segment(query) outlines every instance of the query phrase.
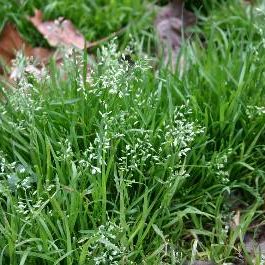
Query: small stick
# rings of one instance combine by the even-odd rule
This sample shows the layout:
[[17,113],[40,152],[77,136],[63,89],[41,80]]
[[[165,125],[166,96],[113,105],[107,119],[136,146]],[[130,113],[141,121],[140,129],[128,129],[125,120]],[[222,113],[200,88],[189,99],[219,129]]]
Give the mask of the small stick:
[[117,31],[112,33],[108,36],[101,39],[100,40],[89,43],[86,45],[86,49],[88,50],[95,47],[100,45],[105,42],[106,42],[112,38],[117,36],[123,33],[124,33],[128,26],[124,27]]

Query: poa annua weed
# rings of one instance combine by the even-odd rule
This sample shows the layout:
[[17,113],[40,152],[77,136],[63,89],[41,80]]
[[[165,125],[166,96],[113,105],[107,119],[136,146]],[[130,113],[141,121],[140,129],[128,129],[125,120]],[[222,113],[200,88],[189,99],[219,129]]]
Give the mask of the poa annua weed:
[[[76,73],[77,91],[87,104],[93,97],[97,98],[100,106],[96,113],[98,120],[90,132],[88,145],[84,146],[77,157],[72,140],[67,133],[67,129],[59,129],[66,135],[59,138],[54,146],[56,160],[63,167],[69,164],[76,165],[77,173],[84,178],[89,175],[93,183],[102,177],[112,158],[117,172],[113,180],[115,184],[110,182],[110,187],[115,188],[118,195],[125,186],[128,191],[139,185],[151,183],[157,180],[157,185],[166,184],[161,206],[169,207],[180,182],[185,182],[189,176],[185,163],[185,159],[192,150],[195,139],[206,130],[192,119],[192,112],[188,105],[176,106],[172,114],[167,114],[166,119],[154,131],[142,122],[141,112],[148,113],[160,100],[160,94],[155,91],[151,91],[148,98],[141,84],[145,75],[149,68],[148,61],[143,60],[135,61],[132,66],[126,59],[125,55],[118,51],[116,44],[112,42],[108,47],[102,49],[98,66],[85,81],[83,77],[84,55],[70,51],[66,56],[66,67],[81,66]],[[7,164],[4,156],[1,156],[1,174],[5,174],[8,187],[13,191],[23,191],[17,200],[16,211],[24,222],[30,223],[41,213],[47,212],[52,217],[53,210],[51,206],[45,205],[42,195],[28,197],[31,193],[31,188],[36,185],[36,181],[29,171],[18,162]],[[128,247],[121,243],[121,236],[124,232],[120,225],[109,222],[99,226],[96,232],[92,233],[89,238],[83,237],[78,241],[82,248],[88,240],[92,240],[87,251],[87,262],[93,260],[93,264],[119,264],[123,261],[129,263],[127,256],[131,253]],[[46,103],[42,100],[43,94],[36,98],[34,82],[29,78],[37,74],[33,71],[21,71],[18,80],[18,90],[13,90],[9,97],[11,106],[23,116],[25,130],[35,116]],[[176,262],[180,259],[179,252],[166,241],[160,254],[161,264],[170,264],[170,260]],[[60,189],[60,181],[56,175],[49,185]],[[90,192],[84,194],[96,193],[99,185],[92,185],[88,183]],[[133,99],[133,103],[128,109],[125,104],[128,99]],[[44,110],[42,116],[49,122],[49,114]],[[161,177],[157,172],[161,172],[162,168],[167,174]],[[129,219],[131,223],[135,222],[133,214]],[[34,76],[38,82],[43,82],[38,76]],[[66,209],[65,215],[69,218],[69,214]],[[54,190],[46,188],[48,193]],[[120,109],[115,108],[117,103]],[[109,200],[112,200],[110,192]],[[111,169],[112,175],[115,170]],[[221,168],[219,163],[217,167]]]
[[[85,243],[87,240],[91,240],[93,242],[90,246],[87,255],[88,262],[91,261],[91,255],[93,258],[94,264],[97,265],[109,264],[114,265],[118,265],[121,260],[128,254],[125,247],[121,245],[120,241],[120,237],[123,233],[123,229],[121,227],[110,221],[109,221],[104,225],[100,225],[97,230],[86,236],[85,236],[78,242],[80,245]],[[129,260],[127,264],[132,264]]]
[[262,116],[264,117],[265,113],[265,107],[263,106],[247,106],[246,113],[248,117],[250,120],[254,118]]
[[213,155],[212,160],[209,162],[207,162],[207,166],[210,174],[213,174],[217,181],[223,184],[228,184],[230,180],[229,177],[229,172],[227,169],[227,165],[229,156],[232,154],[232,150],[230,149],[228,149],[228,150],[222,153],[216,153],[216,155]]
[[110,95],[117,96],[121,98],[130,95],[130,91],[131,87],[133,81],[140,81],[137,72],[142,72],[150,68],[147,63],[147,59],[139,60],[132,65],[126,58],[127,55],[119,51],[117,44],[114,39],[107,47],[103,47],[101,51],[101,55],[98,64],[97,74],[95,74],[95,71],[92,71],[91,82],[91,86],[95,88],[91,92],[95,93],[99,95],[105,91],[107,91]]
[[[0,206],[5,210],[8,206],[8,200],[12,200],[14,212],[7,216],[9,222],[16,215],[23,225],[29,223],[37,227],[29,233],[19,222],[13,228],[18,239],[17,245],[21,253],[29,253],[34,250],[32,257],[35,263],[35,256],[40,254],[39,259],[47,258],[47,264],[59,262],[89,264],[138,264],[145,260],[151,264],[177,264],[182,261],[184,253],[176,247],[177,242],[182,242],[184,235],[189,237],[194,235],[196,239],[192,245],[187,244],[182,248],[191,248],[192,256],[196,256],[200,246],[204,249],[203,243],[211,232],[205,232],[204,226],[211,224],[211,219],[204,220],[201,216],[209,210],[214,217],[216,195],[207,190],[207,196],[212,196],[213,202],[204,201],[205,193],[203,183],[210,177],[217,186],[230,185],[229,157],[233,153],[230,149],[211,151],[204,137],[208,132],[208,128],[204,128],[204,119],[196,120],[196,114],[191,108],[191,104],[167,92],[163,84],[160,88],[150,69],[148,60],[144,58],[128,60],[131,51],[120,52],[114,41],[99,52],[98,65],[92,70],[86,69],[86,55],[74,50],[66,51],[65,62],[59,70],[52,73],[53,79],[37,72],[20,58],[23,63],[17,79],[19,89],[8,91],[9,106],[15,111],[11,114],[5,106],[1,106],[0,129],[4,137],[0,145],[7,153],[1,152],[0,163],[1,191],[7,191],[1,197]],[[247,115],[264,115],[263,107],[249,107]],[[49,239],[50,245],[45,247],[45,242],[34,245],[34,240]],[[3,256],[6,260],[13,255],[21,258],[18,253],[4,252]],[[6,245],[12,243],[12,239],[3,239],[4,243],[0,242],[2,248]],[[223,242],[228,239],[226,230],[222,225]],[[0,232],[2,223],[7,226],[5,219],[0,213]],[[197,112],[208,121],[208,116],[197,108]],[[205,238],[195,234],[201,229]],[[156,233],[150,228],[157,223]],[[51,254],[44,257],[43,253],[52,250]],[[171,75],[167,75],[168,80],[175,81]],[[190,229],[193,222],[197,229]],[[190,195],[190,190],[197,191]],[[164,231],[167,236],[161,237]],[[200,160],[205,162],[201,166]]]
[[33,183],[35,183],[35,179],[32,175],[29,170],[28,170],[20,163],[16,161],[9,163],[7,160],[6,156],[1,151],[0,156],[0,175],[1,177],[0,182],[3,187],[7,184],[11,191],[15,191],[19,189],[23,189],[25,190],[31,188]]

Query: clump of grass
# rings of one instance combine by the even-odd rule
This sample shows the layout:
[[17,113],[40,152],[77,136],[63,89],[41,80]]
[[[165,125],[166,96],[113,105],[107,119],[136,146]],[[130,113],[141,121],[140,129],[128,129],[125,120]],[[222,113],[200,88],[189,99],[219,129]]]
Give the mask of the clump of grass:
[[[104,256],[110,247],[115,254],[119,248],[123,250],[117,254],[119,259],[134,262],[138,260],[141,254],[134,251],[135,244],[141,245],[145,238],[155,233],[148,234],[155,220],[149,219],[153,214],[160,215],[171,205],[173,196],[189,177],[185,164],[185,160],[189,153],[196,138],[204,132],[198,122],[191,120],[191,110],[184,105],[168,109],[164,101],[168,97],[161,101],[161,92],[152,88],[151,83],[155,85],[150,68],[145,60],[139,59],[132,66],[117,49],[113,43],[107,50],[102,51],[102,61],[93,72],[91,77],[86,78],[87,58],[75,53],[74,60],[67,59],[64,74],[70,78],[58,82],[58,72],[51,66],[53,72],[39,81],[23,73],[17,90],[6,92],[7,101],[1,118],[2,124],[1,132],[6,140],[2,142],[3,157],[2,188],[6,195],[16,198],[12,205],[14,213],[19,219],[16,232],[26,241],[24,245],[17,242],[17,237],[13,243],[15,249],[17,244],[23,253],[24,247],[32,249],[26,255],[31,256],[42,250],[56,252],[48,258],[41,257],[56,262],[65,258],[67,263],[78,262],[90,262],[94,261],[98,264],[109,263],[113,257],[113,265],[118,257]],[[117,246],[108,239],[98,239],[99,249],[93,250],[93,241],[83,239],[82,231],[92,231],[97,236],[100,232],[99,228],[107,222],[112,222],[114,226],[120,226],[122,230]],[[27,244],[29,235],[23,225],[38,226],[39,218],[49,218],[49,224],[43,220],[45,227],[37,232],[36,238],[42,235],[49,242],[54,242],[45,247],[38,239],[33,248]],[[9,252],[10,262],[17,262],[18,252]],[[61,234],[62,239],[55,243],[54,232]],[[12,154],[10,158],[13,168],[8,162],[8,155]],[[24,168],[21,175],[17,168]],[[156,209],[156,213],[151,213],[151,209]],[[56,219],[57,226],[52,225]],[[150,225],[146,231],[146,223]],[[56,249],[63,249],[62,253]]]
[[[199,40],[195,41],[182,50],[187,67],[181,78],[165,69],[159,69],[155,74],[147,58],[135,53],[133,62],[126,60],[126,55],[119,51],[114,43],[99,52],[99,63],[90,74],[87,70],[89,56],[75,51],[71,56],[66,55],[64,66],[58,67],[52,61],[40,77],[22,71],[17,89],[3,89],[4,96],[1,100],[0,113],[0,264],[182,264],[185,260],[208,259],[220,263],[236,261],[243,246],[243,236],[252,220],[263,215],[262,208],[264,188],[264,119],[263,64],[264,48],[258,20],[253,21],[253,11],[241,9],[238,16],[233,15],[237,5],[235,0],[225,11],[238,23],[229,20],[221,21],[219,10],[213,11],[213,17],[204,18],[203,26],[207,47],[201,49]],[[233,215],[233,195],[236,191],[240,194],[239,201],[243,203],[241,224],[233,231],[230,226]],[[208,27],[214,21],[216,28]]]

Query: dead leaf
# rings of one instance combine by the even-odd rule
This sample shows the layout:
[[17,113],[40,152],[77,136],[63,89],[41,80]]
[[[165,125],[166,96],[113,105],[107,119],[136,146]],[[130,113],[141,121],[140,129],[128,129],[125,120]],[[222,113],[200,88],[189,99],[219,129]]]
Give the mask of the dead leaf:
[[235,229],[239,226],[240,222],[240,211],[241,210],[237,209],[235,214],[232,219],[230,223],[230,227],[233,229]]
[[18,51],[22,51],[26,57],[31,57],[33,58],[35,70],[34,73],[41,73],[44,64],[48,63],[49,59],[54,55],[54,51],[47,49],[39,47],[34,48],[22,39],[20,35],[15,26],[10,23],[7,23],[4,28],[0,35],[0,59],[2,66],[0,64],[0,74],[4,74],[4,70],[7,66],[8,70],[7,76],[3,77],[9,82],[12,82],[18,80],[21,73],[21,70],[19,66],[15,66],[11,67],[12,66],[12,62],[16,57]]
[[261,256],[265,256],[265,225],[264,221],[261,219],[259,220],[255,220],[249,227],[244,237],[244,242],[246,250],[250,257],[254,260],[261,255]]
[[253,232],[247,232],[244,238],[244,242],[246,250],[251,257],[253,257],[253,261],[259,255],[265,256],[265,229],[264,225],[260,225],[262,226],[258,226]]
[[33,57],[37,62],[38,63],[44,63],[44,64],[48,63],[49,59],[55,54],[54,51],[46,49],[47,48],[37,47],[35,48],[31,48],[30,50],[26,50],[25,53],[26,56],[29,57]]
[[174,70],[176,61],[181,45],[183,36],[186,36],[185,29],[190,26],[195,24],[196,18],[194,14],[184,9],[184,4],[183,0],[174,0],[167,5],[168,6],[163,7],[157,15],[155,22],[155,27],[159,37],[160,41],[160,45],[164,52],[164,60],[166,64],[171,64]]
[[85,49],[86,42],[84,37],[74,26],[71,21],[63,18],[59,18],[53,21],[43,21],[43,16],[41,10],[35,10],[35,13],[33,17],[29,17],[29,19],[39,32],[41,33],[51,46],[56,47],[61,46],[65,46],[69,47],[73,46],[81,49]]
[[[53,51],[43,48],[32,48],[29,44],[24,41],[17,30],[15,26],[9,23],[7,23],[4,28],[0,35],[0,58],[4,65],[5,66],[11,66],[11,64],[12,60],[16,58],[16,55],[19,50],[23,51],[26,57],[32,57],[39,63],[47,63],[49,59],[53,54]],[[2,70],[0,66],[0,72],[3,72],[3,68]]]
[[[28,48],[26,44],[27,43],[24,43],[21,37],[16,29],[12,24],[8,23],[7,23],[1,33],[0,38],[0,58],[4,65],[11,65],[11,61],[15,58],[16,54],[17,51],[23,48]],[[1,66],[0,68],[0,72],[4,72]]]

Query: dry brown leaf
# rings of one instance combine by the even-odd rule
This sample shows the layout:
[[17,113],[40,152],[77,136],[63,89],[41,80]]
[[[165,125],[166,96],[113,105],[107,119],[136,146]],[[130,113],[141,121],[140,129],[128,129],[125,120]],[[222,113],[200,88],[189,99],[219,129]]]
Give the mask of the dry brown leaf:
[[25,50],[25,55],[28,57],[32,57],[39,63],[44,63],[44,64],[48,63],[49,59],[54,55],[54,51],[45,48],[39,47],[34,47],[36,48],[32,48],[29,50]]
[[[15,27],[11,24],[9,23],[7,24],[6,24],[3,30],[0,35],[0,58],[3,63],[7,65],[10,65],[12,60],[15,58],[16,54],[17,51],[23,48],[28,49],[28,48],[26,44],[22,39]],[[0,68],[0,73],[4,70]]]
[[51,46],[55,47],[62,46],[72,46],[76,47],[80,49],[84,49],[86,42],[84,37],[74,26],[70,20],[65,20],[64,18],[60,18],[56,20],[52,21],[43,21],[42,11],[36,9],[33,17],[29,17],[29,19],[39,32],[41,33]]
[[174,69],[175,67],[177,56],[181,46],[183,34],[182,34],[185,29],[190,26],[195,24],[196,18],[194,14],[184,9],[184,2],[181,0],[174,0],[167,5],[168,6],[163,7],[157,15],[155,22],[155,27],[159,37],[160,41],[160,45],[164,52],[164,60],[166,64],[171,64]]
[[245,247],[248,253],[254,261],[256,258],[256,257],[260,255],[265,256],[265,235],[264,231],[260,231],[260,233],[261,234],[253,236],[255,235],[251,233],[248,233],[246,234],[244,239]]
[[230,223],[230,227],[233,229],[236,229],[240,224],[240,217],[241,213],[239,209],[237,209],[234,216],[233,217]]
[[[14,81],[18,80],[21,74],[21,70],[19,66],[12,66],[12,62],[16,57],[18,51],[22,51],[26,57],[32,57],[34,62],[34,66],[35,70],[34,73],[38,73],[39,76],[42,71],[43,65],[47,63],[51,56],[53,56],[54,52],[50,50],[43,48],[34,48],[24,41],[17,30],[15,26],[10,23],[7,23],[4,28],[0,35],[0,63],[1,61],[0,70],[0,74],[2,74],[1,81],[5,81],[7,83],[11,85],[15,85]],[[5,69],[8,71],[4,72],[4,70]]]
[[24,54],[28,57],[32,57],[39,63],[46,63],[53,54],[53,51],[43,48],[32,48],[29,44],[24,41],[17,30],[13,24],[7,23],[4,28],[0,35],[0,58],[3,62],[5,65],[10,66],[13,59],[15,59],[16,55],[19,50],[23,50]]

